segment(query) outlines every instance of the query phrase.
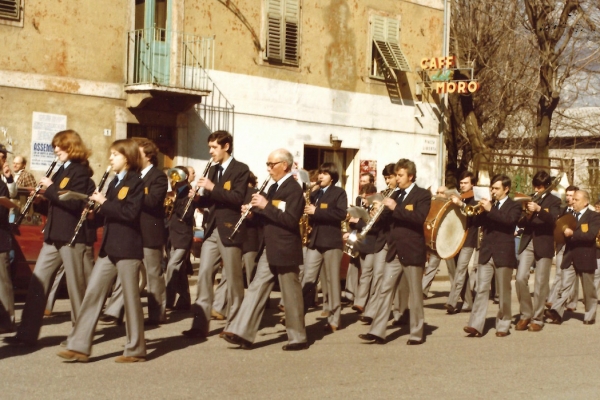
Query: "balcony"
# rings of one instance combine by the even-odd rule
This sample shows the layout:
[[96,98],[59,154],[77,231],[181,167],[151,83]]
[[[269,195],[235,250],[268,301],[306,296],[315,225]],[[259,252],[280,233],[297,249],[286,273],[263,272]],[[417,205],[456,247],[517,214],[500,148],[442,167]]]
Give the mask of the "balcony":
[[160,111],[175,113],[184,112],[190,109],[196,104],[201,103],[202,98],[210,94],[214,86],[205,69],[212,69],[214,57],[214,37],[205,38],[193,35],[156,28],[147,28],[128,32],[127,43],[127,79],[124,90],[127,94],[127,107],[133,111],[137,110]]

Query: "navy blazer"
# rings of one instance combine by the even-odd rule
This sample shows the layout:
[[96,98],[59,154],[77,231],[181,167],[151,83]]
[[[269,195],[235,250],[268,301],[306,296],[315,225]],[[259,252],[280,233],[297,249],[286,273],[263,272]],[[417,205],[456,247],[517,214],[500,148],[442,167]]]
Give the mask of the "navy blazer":
[[549,193],[544,196],[540,204],[541,210],[533,214],[529,220],[524,218],[519,226],[524,228],[519,247],[519,255],[525,250],[531,240],[533,240],[534,252],[536,258],[550,258],[554,257],[555,250],[554,243],[554,236],[553,234],[556,220],[560,213],[560,206],[561,202],[559,198]]
[[232,159],[230,164],[224,172],[219,183],[217,180],[217,170],[215,165],[211,166],[208,176],[215,186],[212,191],[204,191],[204,195],[197,201],[196,208],[209,208],[209,216],[206,225],[205,238],[209,237],[214,229],[218,229],[219,234],[222,244],[227,247],[232,246],[241,247],[245,239],[245,227],[243,223],[240,229],[230,241],[229,236],[233,233],[233,229],[241,215],[241,207],[244,203],[246,192],[248,185],[249,170],[247,165],[236,160]]
[[484,232],[479,255],[479,264],[483,265],[493,258],[496,267],[505,267],[516,268],[518,265],[515,252],[515,230],[522,213],[521,205],[508,197],[499,209],[493,207],[489,212],[485,212],[476,218],[476,223],[484,228]]
[[[164,172],[153,166],[144,176],[142,179],[144,187],[144,194],[140,217],[140,222],[144,248],[162,248],[166,241],[164,225],[165,212],[164,203],[168,188],[168,179]],[[190,207],[193,211],[194,207]]]
[[[75,228],[79,221],[83,210],[87,203],[87,200],[67,200],[63,201],[59,199],[59,191],[72,191],[89,195],[93,193],[93,186],[88,184],[90,180],[88,167],[78,162],[71,162],[67,168],[62,165],[52,177],[53,184],[46,189],[44,196],[48,201],[48,216],[46,225],[44,229],[44,241],[47,243],[66,243],[70,242],[75,232]],[[86,229],[80,229],[76,238],[75,243],[86,243]]]
[[180,187],[176,191],[176,196],[174,202],[174,206],[173,213],[168,222],[169,226],[169,238],[171,246],[176,249],[190,249],[193,240],[194,212],[194,207],[190,206],[184,216],[183,213],[189,200],[188,195],[190,190],[192,190],[190,185]]
[[115,259],[143,259],[143,246],[141,230],[139,220],[144,193],[143,183],[138,172],[129,171],[117,187],[117,177],[109,185],[106,195],[107,200],[99,209],[99,214],[104,217],[104,227],[102,243],[100,250],[100,257],[108,256]]
[[315,205],[315,213],[309,217],[309,222],[312,228],[309,238],[308,248],[312,250],[316,248],[326,250],[343,248],[343,241],[341,229],[341,222],[346,218],[348,205],[346,192],[342,188],[330,185],[319,200],[316,200],[320,190],[313,191],[310,195],[311,203]]
[[397,255],[402,264],[406,266],[425,266],[427,249],[426,245],[423,225],[429,212],[431,203],[431,194],[428,190],[420,188],[415,184],[409,193],[402,202],[397,204],[391,215],[391,226],[390,233],[388,237],[388,252],[386,258],[386,262],[392,262]]
[[264,233],[260,239],[257,261],[266,247],[267,262],[272,266],[297,266],[303,264],[303,253],[299,225],[299,221],[304,209],[305,203],[303,190],[293,177],[289,177],[278,188],[273,197],[264,209],[254,211],[255,218],[259,218]]
[[564,255],[562,260],[561,269],[569,268],[572,263],[574,267],[578,272],[585,272],[592,273],[597,269],[596,252],[596,238],[600,229],[600,214],[591,210],[587,209],[580,217],[572,237],[566,238],[566,245]]

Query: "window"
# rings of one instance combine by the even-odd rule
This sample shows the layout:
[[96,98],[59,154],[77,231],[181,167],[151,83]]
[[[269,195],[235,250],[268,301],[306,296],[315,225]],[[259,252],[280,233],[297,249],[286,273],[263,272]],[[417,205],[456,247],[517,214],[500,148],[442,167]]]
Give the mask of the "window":
[[23,27],[23,7],[22,0],[0,0],[0,24],[16,26]]
[[371,50],[371,69],[370,73],[372,77],[382,78],[386,77],[386,70],[391,72],[395,78],[396,73],[402,71],[406,72],[410,70],[408,62],[400,47],[400,19],[385,17],[377,15],[373,15],[370,22],[371,26],[372,49]]
[[588,159],[588,165],[589,187],[594,187],[598,185],[599,181],[599,176],[600,160],[598,159]]
[[299,61],[299,26],[300,0],[266,0],[266,59],[272,62],[298,66]]

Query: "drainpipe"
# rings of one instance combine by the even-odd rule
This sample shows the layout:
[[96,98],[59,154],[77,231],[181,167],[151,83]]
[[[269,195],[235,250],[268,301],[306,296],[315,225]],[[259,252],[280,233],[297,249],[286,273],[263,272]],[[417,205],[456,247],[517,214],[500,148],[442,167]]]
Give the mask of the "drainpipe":
[[[448,101],[448,94],[444,93],[442,97],[441,110],[441,116],[439,138],[438,148],[439,168],[439,184],[441,187],[444,183],[444,146],[445,110],[447,109]],[[443,34],[443,56],[448,58],[449,52],[449,44],[450,36],[449,32],[450,26],[449,19],[450,21],[450,11],[448,8],[448,0],[444,0],[444,11]]]

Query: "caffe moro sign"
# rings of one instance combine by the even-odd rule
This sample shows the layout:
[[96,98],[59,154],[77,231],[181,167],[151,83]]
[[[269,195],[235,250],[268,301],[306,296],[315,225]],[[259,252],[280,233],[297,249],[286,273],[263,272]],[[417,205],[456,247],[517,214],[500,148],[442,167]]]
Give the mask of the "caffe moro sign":
[[436,71],[430,78],[437,94],[448,93],[457,93],[462,94],[473,93],[479,90],[480,84],[475,80],[453,80],[454,71],[456,66],[456,56],[450,56],[448,57],[424,58],[421,61],[421,68],[426,71]]

